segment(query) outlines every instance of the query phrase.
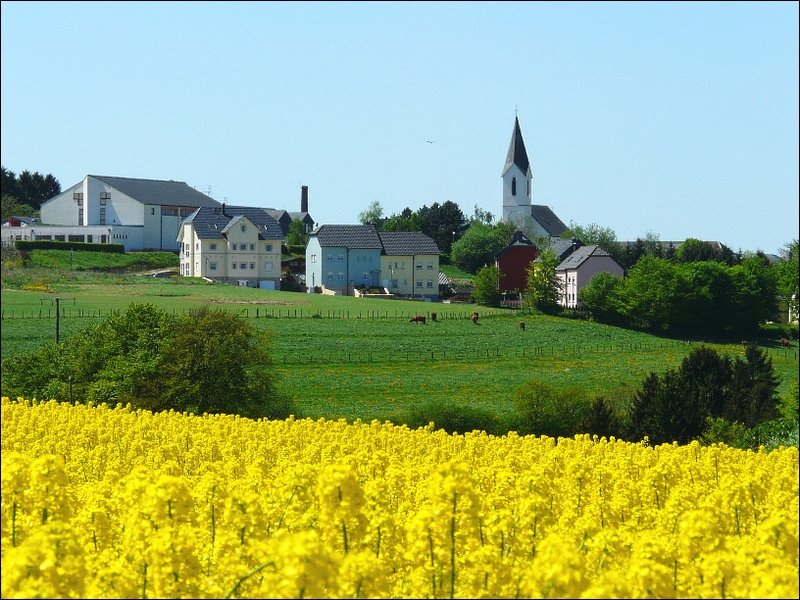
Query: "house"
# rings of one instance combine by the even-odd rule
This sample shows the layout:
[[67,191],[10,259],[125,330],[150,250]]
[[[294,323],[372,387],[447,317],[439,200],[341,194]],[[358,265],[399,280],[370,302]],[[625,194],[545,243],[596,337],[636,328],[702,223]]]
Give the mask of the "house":
[[381,263],[382,286],[393,294],[405,296],[419,296],[429,298],[439,298],[439,249],[434,240],[425,234],[417,231],[403,232],[383,232],[379,233],[383,248]]
[[205,277],[211,280],[271,290],[280,289],[281,265],[281,246],[285,239],[279,223],[263,208],[228,206],[223,204],[219,207],[202,207],[197,209],[183,221],[176,237],[180,250],[180,274],[189,277]]
[[564,308],[578,308],[578,298],[580,290],[587,285],[597,273],[609,273],[620,277],[624,277],[624,270],[607,252],[596,245],[586,245],[574,249],[556,268],[556,273],[560,283],[560,291],[561,297],[558,303]]
[[518,117],[515,117],[514,127],[502,173],[503,191],[503,222],[516,224],[529,238],[548,237],[558,237],[568,228],[547,205],[532,205],[532,170],[521,131]]
[[301,194],[300,211],[295,212],[271,208],[266,209],[278,222],[283,230],[284,236],[288,235],[291,224],[295,220],[300,221],[303,225],[303,232],[307,234],[311,232],[315,225],[315,221],[308,211],[308,186],[304,185],[301,188]]
[[499,252],[496,261],[496,265],[500,272],[500,291],[505,292],[515,292],[524,291],[527,287],[527,271],[529,264],[537,258],[539,252],[536,244],[526,237],[522,231],[517,230],[514,234],[511,242]]
[[87,175],[83,180],[43,203],[41,207],[40,222],[48,227],[38,228],[37,239],[65,239],[69,241],[122,243],[126,250],[156,250],[177,251],[179,247],[176,239],[182,220],[200,208],[220,207],[218,202],[180,181],[143,179]]
[[325,224],[311,232],[306,249],[306,285],[309,292],[319,290],[326,293],[352,295],[355,287],[383,287],[395,294],[433,298],[438,297],[439,248],[431,238],[420,232],[378,232],[374,225],[335,225]]

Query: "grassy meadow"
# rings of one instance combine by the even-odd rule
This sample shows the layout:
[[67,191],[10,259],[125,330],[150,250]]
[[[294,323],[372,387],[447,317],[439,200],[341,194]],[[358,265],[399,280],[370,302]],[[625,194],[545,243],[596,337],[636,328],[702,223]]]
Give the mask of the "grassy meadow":
[[[486,410],[501,417],[512,413],[514,388],[532,379],[586,391],[590,396],[605,395],[614,405],[628,402],[649,372],[661,373],[676,366],[700,340],[689,341],[666,338],[566,317],[527,314],[510,309],[489,309],[475,305],[328,296],[237,287],[184,278],[162,278],[144,275],[79,272],[71,276],[68,270],[37,267],[10,277],[4,267],[2,294],[2,357],[26,351],[55,338],[56,297],[60,306],[59,335],[62,340],[113,310],[124,310],[130,302],[150,303],[169,311],[188,311],[202,305],[234,311],[271,333],[273,356],[282,391],[293,398],[299,415],[313,418],[403,420],[416,405],[437,400]],[[776,336],[767,334],[759,343],[768,348],[784,395],[797,374],[797,348],[779,349]],[[710,346],[732,355],[744,353],[739,340],[708,342]],[[415,313],[430,317],[425,325],[408,322]],[[477,325],[468,318],[474,310],[481,315]],[[431,312],[437,313],[437,322],[430,321]],[[519,326],[520,319],[527,323],[524,331]]]

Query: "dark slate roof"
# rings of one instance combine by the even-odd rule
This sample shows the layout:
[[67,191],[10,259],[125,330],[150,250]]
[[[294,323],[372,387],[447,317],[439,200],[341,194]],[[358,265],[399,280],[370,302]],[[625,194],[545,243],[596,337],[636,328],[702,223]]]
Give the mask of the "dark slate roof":
[[536,248],[536,244],[533,243],[530,239],[526,237],[522,231],[518,230],[513,233],[512,241],[498,253],[498,258],[514,248],[519,247],[532,247]]
[[292,220],[299,220],[313,225],[315,221],[314,221],[309,212],[293,212],[289,211],[288,214],[291,216]]
[[143,179],[89,175],[111,186],[143,204],[194,207],[213,207],[220,206],[219,202],[196,190],[184,182]]
[[317,237],[321,247],[340,247],[366,249],[382,249],[382,245],[376,229],[373,225],[336,225],[326,224],[321,226],[311,233]]
[[512,165],[518,166],[523,173],[527,174],[530,168],[530,164],[521,132],[518,118],[515,116],[515,122],[505,164],[503,170],[504,175]]
[[265,209],[254,207],[219,206],[219,208],[201,207],[186,218],[183,222],[191,222],[194,226],[196,235],[201,239],[223,239],[228,227],[241,217],[245,217],[259,228],[259,239],[272,240],[283,240],[284,236],[281,226]]
[[611,255],[597,245],[588,245],[586,246],[582,246],[573,252],[556,267],[556,270],[563,270],[576,269],[583,263],[591,257],[595,257],[602,256],[607,257]]
[[417,231],[412,231],[408,232],[380,232],[379,236],[383,245],[385,255],[400,256],[427,255],[439,255],[440,251],[437,245],[432,238],[421,232]]
[[560,235],[568,228],[555,214],[549,207],[542,205],[531,205],[531,215],[545,230],[551,236],[556,237]]
[[560,238],[553,241],[551,248],[553,249],[556,257],[559,261],[563,261],[578,248],[582,247],[583,243],[577,239],[560,239]]

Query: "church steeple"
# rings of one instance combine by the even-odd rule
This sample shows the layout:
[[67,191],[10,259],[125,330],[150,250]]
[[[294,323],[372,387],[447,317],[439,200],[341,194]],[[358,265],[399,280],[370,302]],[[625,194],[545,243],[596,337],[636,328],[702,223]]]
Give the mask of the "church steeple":
[[502,175],[503,183],[503,222],[514,222],[521,227],[531,216],[532,182],[532,173],[530,163],[521,131],[519,120],[515,115],[514,127]]

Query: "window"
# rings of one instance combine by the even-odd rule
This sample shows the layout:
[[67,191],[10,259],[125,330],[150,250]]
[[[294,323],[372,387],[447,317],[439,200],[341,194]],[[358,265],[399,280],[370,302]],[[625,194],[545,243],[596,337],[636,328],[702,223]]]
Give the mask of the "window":
[[241,232],[246,232],[246,225],[242,224],[241,227]]
[[317,256],[316,254],[312,254],[310,258],[312,263],[316,263],[317,261]]
[[369,275],[367,272],[363,272],[362,275],[362,280],[364,281],[368,281],[369,277]]
[[[266,244],[265,245],[265,252],[272,252],[272,244],[268,244],[270,243]],[[313,262],[315,262],[314,260]]]
[[151,216],[155,214],[155,209],[151,207]]
[[237,264],[238,263],[234,262],[232,264],[232,269],[237,269]]
[[232,243],[231,245],[231,249],[232,251],[236,251],[237,249],[237,245],[236,243]]
[[432,281],[428,281],[427,283],[427,287],[432,289],[433,287],[433,283]]
[[255,268],[255,263],[251,263],[253,262],[249,263],[249,268],[252,270],[256,269]]
[[74,192],[73,195],[73,199],[77,202],[82,202],[83,200],[83,193],[81,192]]
[[255,244],[253,243],[251,243],[249,248],[251,252],[252,251],[255,251]]
[[337,256],[338,261],[343,262],[344,260],[344,256],[342,255],[338,255],[338,258]]
[[84,217],[84,210],[82,204],[79,208],[78,213],[78,225],[83,225]]
[[422,281],[416,281],[416,287],[418,288],[422,288]]
[[106,199],[102,198],[101,198],[99,203],[100,203],[101,206],[105,206],[106,204]]
[[217,244],[215,243],[211,243],[209,246],[209,248],[210,250],[215,251],[217,248]]
[[243,262],[239,264],[240,268],[241,269],[245,269],[247,268],[247,264]]
[[102,225],[106,224],[106,208],[103,206],[100,207],[99,216],[99,224]]
[[426,267],[428,271],[429,270],[433,270],[433,263],[427,263]]
[[212,271],[216,271],[217,269],[217,263],[215,262],[210,262],[209,265],[209,270]]
[[334,274],[332,272],[328,272],[327,275],[327,279],[329,280],[333,280],[334,278]]
[[339,272],[338,275],[338,280],[340,281],[344,281],[344,274],[343,272]]
[[530,189],[531,183],[530,179],[528,179],[527,182],[527,196],[529,196],[530,198],[531,192],[531,187]]
[[418,270],[422,270],[423,266],[422,263],[417,263],[416,265],[416,269]]
[[196,250],[200,250],[200,246],[199,242],[196,242],[195,249]]
[[101,192],[100,195],[101,204],[103,204],[106,202],[102,202],[111,198],[111,196],[110,192]]
[[332,257],[334,256],[330,254],[327,256],[327,260],[330,261],[332,261],[334,257]]
[[511,186],[511,190],[512,196],[515,196],[516,194],[516,177],[512,178]]
[[273,263],[271,262],[265,262],[265,271],[267,272],[271,272],[273,269]]
[[162,216],[178,216],[178,213],[177,209],[173,208],[163,208],[161,212]]

